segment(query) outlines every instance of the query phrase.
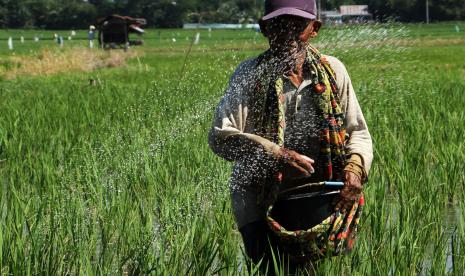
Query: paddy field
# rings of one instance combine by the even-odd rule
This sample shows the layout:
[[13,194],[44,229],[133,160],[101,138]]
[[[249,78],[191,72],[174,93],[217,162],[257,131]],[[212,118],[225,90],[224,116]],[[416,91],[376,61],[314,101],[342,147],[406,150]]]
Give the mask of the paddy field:
[[[200,30],[200,41],[189,49],[197,30],[147,30],[144,46],[131,48],[128,52],[87,49],[86,31],[78,31],[71,41],[66,39],[70,31],[0,30],[0,262],[2,275],[74,274],[234,275],[247,273],[239,233],[235,227],[229,200],[228,185],[231,164],[215,156],[208,148],[207,135],[215,108],[235,68],[241,61],[257,55],[267,47],[266,40],[253,30]],[[314,43],[324,53],[338,57],[347,67],[374,141],[374,162],[365,191],[366,204],[355,249],[350,255],[323,261],[318,266],[319,273],[331,275],[463,275],[465,265],[465,22],[452,22],[426,25],[383,24],[324,28]],[[61,49],[52,38],[55,32],[66,38]],[[8,37],[13,37],[14,51],[7,48]]]

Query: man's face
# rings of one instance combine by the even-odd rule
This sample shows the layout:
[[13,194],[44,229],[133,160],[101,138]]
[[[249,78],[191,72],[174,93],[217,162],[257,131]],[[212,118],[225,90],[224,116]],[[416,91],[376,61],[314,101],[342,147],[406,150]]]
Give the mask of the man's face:
[[311,37],[315,37],[321,25],[322,24],[318,21],[311,20],[300,17],[288,15],[284,15],[269,20],[266,24],[265,34],[269,40],[270,46],[273,51],[282,52],[292,52],[301,48]]

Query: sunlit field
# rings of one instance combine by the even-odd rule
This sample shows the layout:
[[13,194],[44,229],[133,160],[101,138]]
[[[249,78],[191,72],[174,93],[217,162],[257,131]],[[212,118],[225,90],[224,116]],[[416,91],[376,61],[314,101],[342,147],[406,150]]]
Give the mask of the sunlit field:
[[[254,30],[200,30],[199,44],[191,44],[197,30],[147,30],[144,46],[131,48],[126,53],[120,50],[87,49],[87,31],[80,29],[72,40],[67,40],[70,31],[0,30],[0,221],[1,273],[15,275],[40,274],[148,274],[163,275],[248,274],[242,251],[240,235],[235,226],[229,202],[228,183],[231,164],[215,156],[208,148],[207,137],[214,110],[233,71],[241,61],[257,55],[266,48],[266,40]],[[355,250],[349,255],[322,261],[317,266],[319,274],[338,275],[463,275],[465,262],[465,22],[423,25],[384,24],[324,28],[314,43],[324,53],[338,57],[347,67],[374,141],[375,159],[365,191],[366,205]],[[55,32],[65,37],[63,49],[52,39]],[[7,38],[14,38],[14,51],[7,48]],[[37,43],[32,40],[35,35],[41,38]]]

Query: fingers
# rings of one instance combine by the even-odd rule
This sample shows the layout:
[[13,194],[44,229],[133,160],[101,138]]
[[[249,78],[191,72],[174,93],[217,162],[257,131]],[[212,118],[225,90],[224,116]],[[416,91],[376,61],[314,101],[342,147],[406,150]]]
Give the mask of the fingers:
[[314,160],[308,157],[303,155],[299,155],[296,161],[300,164],[300,166],[306,169],[309,174],[314,173],[314,167],[313,169]]
[[288,164],[290,165],[300,173],[304,175],[305,176],[310,176],[311,172],[312,173],[308,168],[308,167],[303,166],[297,162],[296,161],[292,161]]
[[336,205],[334,209],[336,211],[340,211],[343,213],[344,213],[348,210],[352,208],[356,201],[357,200],[347,200],[341,197],[340,196],[340,200]]
[[352,207],[355,202],[355,200],[349,200],[343,197],[339,196],[337,199],[339,200],[335,206],[334,210],[337,211],[341,211],[339,212],[345,213],[348,209],[352,208]]
[[312,159],[304,155],[299,154],[296,152],[292,150],[285,149],[281,149],[282,151],[281,156],[281,160],[285,162],[285,163],[305,176],[308,176],[316,171],[315,170],[312,165],[316,162]]
[[353,207],[353,205],[359,198],[363,188],[358,177],[347,176],[345,184],[339,195],[336,199],[335,206],[334,210],[344,212],[349,209]]
[[309,157],[304,155],[300,155],[301,158],[311,163],[312,164],[314,164],[314,160],[310,158]]
[[314,169],[311,163],[307,162],[303,162],[300,160],[294,160],[296,161],[291,161],[290,164],[291,165],[295,168],[299,170],[300,172],[300,168],[304,170],[306,174],[310,174],[314,173]]
[[[290,150],[286,150],[285,158],[287,159],[288,164],[295,168],[306,175],[308,175],[315,172],[312,164],[314,163],[314,160],[304,155],[301,155],[294,151]],[[304,173],[302,170],[303,168],[305,171]]]
[[356,199],[356,197],[348,190],[348,186],[345,186],[340,192],[339,196],[337,198],[335,208],[336,211],[340,211],[345,212],[345,210],[351,208],[354,203],[355,203]]

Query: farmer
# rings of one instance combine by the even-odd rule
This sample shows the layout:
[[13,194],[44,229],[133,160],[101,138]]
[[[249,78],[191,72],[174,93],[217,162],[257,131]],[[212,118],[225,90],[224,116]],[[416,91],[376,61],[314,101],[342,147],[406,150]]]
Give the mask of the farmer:
[[[305,250],[306,260],[314,260],[330,250],[341,252],[351,248],[363,202],[362,185],[366,182],[372,159],[372,140],[348,74],[343,64],[334,57],[322,55],[308,41],[316,36],[322,24],[316,20],[316,5],[314,0],[265,0],[265,15],[260,21],[261,30],[269,42],[269,49],[257,57],[243,62],[237,68],[216,111],[212,129],[209,135],[209,145],[216,154],[235,163],[230,181],[230,187],[233,211],[237,225],[242,237],[246,254],[255,264],[262,260],[262,265],[267,265],[272,259],[271,250],[281,250],[281,237],[287,233],[275,222],[271,223],[267,212],[276,199],[280,189],[297,179],[310,179],[314,181],[343,181],[344,185],[331,208],[332,215],[308,233],[308,239],[326,237],[323,243],[317,244],[319,251],[309,248]],[[293,233],[292,238],[301,235]],[[312,212],[305,211],[312,217]]]
[[95,26],[91,25],[90,24],[88,34],[89,47],[91,50],[94,46],[94,42],[93,41],[95,38]]

